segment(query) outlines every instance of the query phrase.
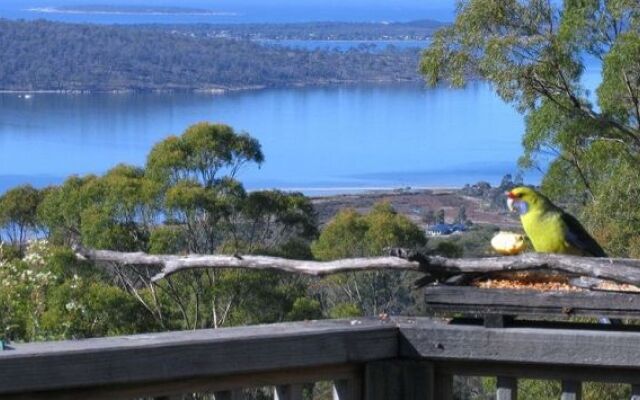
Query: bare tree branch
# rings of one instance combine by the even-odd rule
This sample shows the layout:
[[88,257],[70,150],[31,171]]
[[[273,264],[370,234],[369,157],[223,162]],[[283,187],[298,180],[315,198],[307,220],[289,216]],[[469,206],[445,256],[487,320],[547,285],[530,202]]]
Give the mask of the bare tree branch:
[[253,269],[276,270],[318,276],[322,276],[341,272],[384,269],[419,270],[421,264],[397,257],[388,257],[349,259],[326,262],[295,260],[264,256],[251,256],[199,255],[178,256],[174,255],[151,255],[144,253],[127,253],[104,250],[88,250],[82,249],[75,252],[79,258],[97,262],[113,262],[125,265],[156,265],[162,267],[162,271],[153,277],[151,281],[158,281],[175,273],[187,270],[209,268],[234,268]]
[[127,253],[103,250],[76,249],[77,257],[96,262],[113,262],[125,265],[156,265],[163,269],[151,279],[157,281],[179,272],[194,269],[240,268],[245,269],[276,270],[315,276],[323,276],[338,273],[356,271],[378,270],[382,269],[420,271],[431,275],[441,280],[455,275],[491,275],[534,270],[540,271],[557,272],[573,277],[584,276],[640,286],[640,260],[631,259],[591,258],[551,254],[527,253],[518,256],[504,257],[454,259],[401,251],[395,252],[403,257],[389,256],[385,257],[344,259],[326,262],[295,260],[264,256],[189,255],[185,256],[173,255],[151,255],[143,253]]

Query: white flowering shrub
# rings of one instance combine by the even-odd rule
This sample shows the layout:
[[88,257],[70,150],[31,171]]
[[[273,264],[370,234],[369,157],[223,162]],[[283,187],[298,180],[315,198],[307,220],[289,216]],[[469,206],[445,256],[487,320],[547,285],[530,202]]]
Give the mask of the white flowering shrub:
[[0,339],[26,341],[75,338],[124,334],[157,329],[147,313],[133,297],[118,287],[112,284],[89,266],[78,263],[70,250],[51,247],[45,240],[29,242],[22,257],[18,257],[13,249],[5,243],[0,243]]
[[52,272],[45,269],[46,243],[34,243],[28,246],[23,259],[12,258],[9,245],[0,243],[0,324],[2,328],[1,337],[10,337],[19,332],[21,337],[26,335],[36,337],[38,334],[41,316],[45,310],[45,299],[48,287],[55,282],[56,277]]

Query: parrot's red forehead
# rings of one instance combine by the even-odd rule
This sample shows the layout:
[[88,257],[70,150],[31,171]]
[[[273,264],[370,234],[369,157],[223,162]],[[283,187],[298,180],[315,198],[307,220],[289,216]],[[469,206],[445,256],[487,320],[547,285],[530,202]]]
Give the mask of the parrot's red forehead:
[[505,193],[506,195],[509,199],[514,199],[518,197],[513,193],[514,192],[509,191],[508,191]]

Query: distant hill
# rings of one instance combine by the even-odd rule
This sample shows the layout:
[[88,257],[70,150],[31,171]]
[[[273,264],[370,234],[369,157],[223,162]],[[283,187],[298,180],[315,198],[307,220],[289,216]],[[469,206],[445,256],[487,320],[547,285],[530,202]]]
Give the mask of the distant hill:
[[249,87],[265,87],[332,84],[349,82],[416,81],[420,79],[416,71],[419,55],[417,50],[388,49],[380,52],[370,52],[363,49],[356,49],[344,52],[319,50],[309,51],[266,46],[247,40],[176,34],[164,29],[94,25],[65,24],[46,21],[13,21],[0,19],[0,90],[81,90],[86,91],[235,89]]

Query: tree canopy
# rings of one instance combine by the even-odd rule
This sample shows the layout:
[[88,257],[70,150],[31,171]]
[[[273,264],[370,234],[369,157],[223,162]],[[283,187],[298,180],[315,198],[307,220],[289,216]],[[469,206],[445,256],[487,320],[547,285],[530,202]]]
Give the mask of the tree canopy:
[[0,228],[4,233],[9,242],[21,249],[23,248],[30,232],[36,229],[38,224],[37,219],[37,208],[41,200],[41,196],[38,190],[30,186],[19,186],[8,191],[0,197]]
[[[611,192],[620,193],[619,184],[628,183],[627,192],[635,192],[640,186],[640,181],[631,179],[640,164],[640,4],[635,0],[567,0],[561,3],[544,0],[465,0],[460,3],[454,24],[439,31],[430,46],[423,54],[421,70],[429,84],[436,85],[446,82],[457,87],[462,86],[470,79],[480,78],[488,81],[503,100],[512,104],[525,115],[526,127],[523,138],[524,153],[520,159],[522,167],[546,169],[542,189],[558,200],[579,204],[595,233],[601,240],[615,238],[623,243],[604,243],[618,255],[627,255],[629,240],[638,235],[640,216],[637,207],[630,206],[637,201],[628,195],[612,199]],[[589,60],[602,65],[602,80],[594,94],[581,80]],[[619,213],[611,213],[609,209],[619,205],[628,211],[623,219]]]
[[[419,248],[425,245],[427,241],[424,231],[407,217],[397,213],[389,203],[382,202],[375,205],[370,213],[363,215],[351,209],[342,210],[329,222],[313,245],[312,250],[315,257],[320,260],[329,260],[353,257],[367,257],[384,255],[385,249],[394,247]],[[331,304],[329,313],[334,317],[346,317],[360,314],[369,315],[377,315],[382,312],[396,313],[411,308],[415,303],[410,289],[415,278],[404,272],[382,271],[375,271],[356,274],[341,274],[326,279],[329,294],[325,296]]]
[[[247,133],[237,133],[231,126],[201,122],[188,127],[181,135],[169,137],[155,145],[149,154],[145,168],[120,164],[100,176],[70,177],[61,185],[38,190],[28,186],[12,189],[0,197],[0,231],[19,251],[15,251],[9,246],[0,247],[0,269],[21,275],[0,289],[0,299],[13,298],[1,311],[6,314],[6,323],[17,324],[10,337],[29,340],[52,335],[56,337],[87,336],[130,331],[211,327],[319,316],[321,303],[307,295],[307,280],[283,274],[239,271],[196,271],[159,283],[151,283],[154,268],[143,267],[123,268],[113,266],[98,274],[77,278],[68,271],[80,271],[72,254],[65,268],[60,268],[60,256],[49,256],[69,253],[69,246],[78,244],[99,249],[179,254],[184,253],[257,253],[299,258],[312,258],[310,243],[317,235],[316,214],[310,200],[302,194],[270,190],[247,192],[237,177],[241,169],[249,164],[260,165],[264,160],[260,143]],[[103,323],[109,308],[119,301],[134,315],[144,313],[140,326],[114,311],[114,324]],[[52,329],[55,319],[71,324],[69,329]],[[88,328],[86,319],[92,316],[98,325]],[[42,309],[27,304],[34,296]],[[61,315],[66,311],[77,318],[71,321]],[[41,330],[26,325],[36,323]],[[103,294],[104,301],[93,300]],[[63,302],[65,298],[74,300],[68,304]]]

